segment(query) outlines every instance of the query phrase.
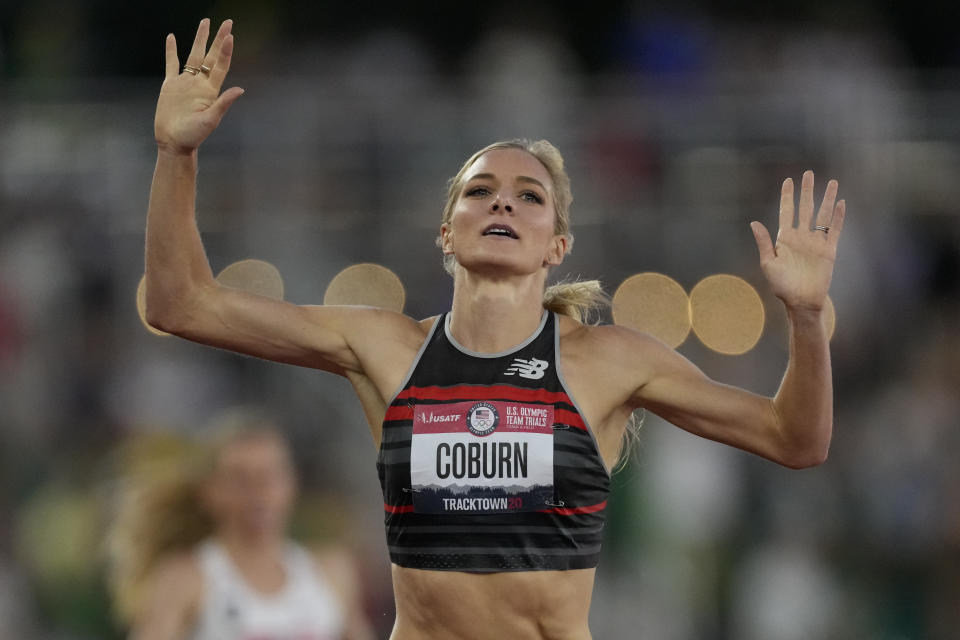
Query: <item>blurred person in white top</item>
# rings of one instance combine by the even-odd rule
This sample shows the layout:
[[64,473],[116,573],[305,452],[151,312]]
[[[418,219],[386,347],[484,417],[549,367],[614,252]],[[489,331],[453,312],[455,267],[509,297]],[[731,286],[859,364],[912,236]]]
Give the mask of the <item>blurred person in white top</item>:
[[111,582],[118,614],[131,627],[131,638],[138,640],[357,640],[373,637],[361,610],[358,578],[348,555],[340,549],[309,551],[287,538],[286,530],[296,495],[296,480],[288,443],[279,430],[266,419],[238,413],[217,428],[212,437],[193,454],[155,465],[161,468],[132,475],[124,485],[123,496],[109,540],[112,564]]

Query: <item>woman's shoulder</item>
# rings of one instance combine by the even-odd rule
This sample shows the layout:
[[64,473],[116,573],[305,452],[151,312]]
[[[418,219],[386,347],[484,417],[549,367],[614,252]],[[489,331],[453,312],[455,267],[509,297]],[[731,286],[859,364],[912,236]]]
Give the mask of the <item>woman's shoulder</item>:
[[581,398],[588,397],[596,399],[600,407],[598,414],[603,417],[616,407],[625,407],[637,389],[643,386],[676,358],[676,352],[649,334],[631,328],[611,324],[587,325],[569,319],[560,323],[560,353],[567,381],[574,385],[573,392],[580,394]]
[[430,336],[435,324],[441,320],[441,315],[434,315],[418,320],[409,316],[404,316],[407,320],[407,326],[404,333],[408,340],[408,345],[414,347],[414,351],[419,351],[424,341]]
[[400,341],[418,346],[425,339],[439,316],[435,315],[419,320],[402,312],[376,307],[354,306],[356,307],[339,307],[337,311],[344,314],[343,320],[346,324],[368,336],[377,336],[392,341]]
[[567,316],[559,315],[559,331],[561,344],[565,347],[581,347],[596,350],[618,352],[622,351],[626,348],[655,348],[661,343],[647,333],[623,326],[612,324],[585,324]]
[[195,549],[168,553],[159,558],[151,574],[151,581],[156,588],[183,590],[188,591],[199,588],[202,584],[202,570],[199,555]]
[[328,367],[320,367],[345,376],[345,369],[369,374],[385,367],[389,370],[396,366],[401,366],[419,350],[434,323],[436,316],[418,320],[399,311],[369,306],[339,305],[320,305],[306,307],[311,322],[317,326],[331,329],[343,339],[335,341],[353,354],[349,357],[344,356],[344,361],[358,360],[355,367],[335,363]]
[[627,327],[611,324],[582,324],[572,319],[562,317],[560,324],[560,349],[564,360],[579,368],[608,373],[621,373],[630,372],[632,376],[639,375],[642,379],[676,358],[676,352],[659,340],[647,333]]
[[199,561],[195,553],[191,551],[182,551],[169,553],[159,558],[147,578],[143,604],[137,607],[134,617],[151,624],[158,617],[174,617],[180,619],[192,619],[198,611],[203,595],[203,577]]
[[424,336],[424,337],[430,332],[434,325],[439,319],[441,315],[434,315],[423,319],[416,321],[418,325]]

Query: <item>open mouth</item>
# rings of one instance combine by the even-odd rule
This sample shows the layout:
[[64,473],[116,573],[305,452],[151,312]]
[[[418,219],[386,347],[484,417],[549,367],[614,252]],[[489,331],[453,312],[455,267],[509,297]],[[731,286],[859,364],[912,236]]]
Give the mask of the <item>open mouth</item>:
[[499,224],[491,224],[483,232],[482,236],[496,236],[517,239],[520,238],[513,229],[509,225]]

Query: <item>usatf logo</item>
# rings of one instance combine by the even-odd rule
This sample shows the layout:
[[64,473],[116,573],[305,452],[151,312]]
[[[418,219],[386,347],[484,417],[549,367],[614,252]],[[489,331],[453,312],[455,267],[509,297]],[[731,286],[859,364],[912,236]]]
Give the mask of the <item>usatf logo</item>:
[[483,402],[473,405],[468,411],[466,417],[467,426],[470,432],[478,436],[485,436],[493,433],[499,423],[499,416],[495,407],[488,403]]
[[539,379],[543,377],[545,370],[549,367],[549,362],[533,358],[527,360],[519,358],[515,358],[513,362],[503,374],[508,376],[517,375],[521,377],[531,379]]

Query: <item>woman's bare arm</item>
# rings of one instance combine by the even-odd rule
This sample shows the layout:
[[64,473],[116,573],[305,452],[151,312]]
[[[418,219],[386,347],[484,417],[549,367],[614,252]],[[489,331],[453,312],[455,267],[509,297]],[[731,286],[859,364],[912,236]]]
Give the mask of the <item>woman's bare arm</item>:
[[[781,192],[780,229],[775,248],[765,227],[756,221],[752,225],[766,278],[774,292],[785,304],[790,330],[790,354],[786,372],[775,397],[769,398],[713,381],[683,357],[648,336],[618,327],[607,327],[607,352],[616,375],[626,376],[635,385],[626,401],[630,406],[645,407],[673,423],[696,434],[749,451],[790,467],[799,468],[818,464],[826,458],[832,434],[833,396],[829,342],[822,313],[832,275],[838,237],[844,224],[845,202],[835,203],[837,183],[830,180],[819,212],[814,214],[812,171],[803,176],[797,227],[794,227],[794,194],[792,180],[785,181]],[[811,229],[815,225],[830,227],[829,232]]]
[[158,157],[151,190],[148,213],[145,256],[147,321],[157,328],[197,342],[263,358],[336,372],[363,371],[360,357],[350,342],[376,343],[380,339],[404,342],[403,336],[417,334],[417,323],[402,315],[367,308],[299,306],[221,286],[215,280],[206,257],[195,218],[195,196],[199,146],[212,132],[243,91],[235,87],[219,93],[230,66],[234,42],[231,21],[224,21],[208,51],[209,21],[204,19],[199,26],[186,66],[211,69],[196,74],[181,72],[173,34],[166,40],[166,75],[158,101],[155,123]]
[[199,609],[203,587],[203,578],[195,559],[189,555],[185,554],[162,560],[147,581],[147,591],[144,595],[144,603],[135,615],[130,633],[130,640],[183,640],[189,636],[189,632]]
[[829,354],[819,341],[818,333],[825,337],[824,329],[809,325],[792,329],[791,355],[786,374],[775,396],[770,398],[712,380],[685,358],[652,338],[624,329],[630,336],[621,335],[622,354],[632,353],[637,358],[644,358],[648,379],[627,401],[632,406],[646,408],[674,424],[692,433],[745,450],[791,468],[804,468],[821,463],[826,457],[832,434],[832,395]]

